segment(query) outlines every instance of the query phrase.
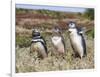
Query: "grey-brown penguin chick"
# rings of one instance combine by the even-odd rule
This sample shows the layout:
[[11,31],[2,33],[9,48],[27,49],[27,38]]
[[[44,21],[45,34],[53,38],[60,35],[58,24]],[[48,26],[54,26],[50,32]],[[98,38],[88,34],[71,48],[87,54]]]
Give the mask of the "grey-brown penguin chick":
[[55,33],[51,39],[54,47],[56,49],[56,53],[57,52],[60,54],[64,54],[65,52],[65,44],[64,39],[59,28],[57,27],[55,27],[54,30]]

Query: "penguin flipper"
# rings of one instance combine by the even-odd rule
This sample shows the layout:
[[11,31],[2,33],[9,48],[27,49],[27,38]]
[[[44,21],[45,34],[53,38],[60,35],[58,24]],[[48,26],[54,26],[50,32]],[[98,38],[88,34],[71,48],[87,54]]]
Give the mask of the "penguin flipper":
[[61,40],[64,46],[64,51],[65,49],[65,45],[64,38],[61,39],[63,40]]
[[41,39],[44,40],[40,43],[42,43],[47,54],[48,54],[47,50],[47,46],[45,45],[47,45],[45,40],[41,35]]
[[84,38],[82,34],[82,43],[84,51],[84,56],[88,55],[87,54],[86,49],[86,43]]

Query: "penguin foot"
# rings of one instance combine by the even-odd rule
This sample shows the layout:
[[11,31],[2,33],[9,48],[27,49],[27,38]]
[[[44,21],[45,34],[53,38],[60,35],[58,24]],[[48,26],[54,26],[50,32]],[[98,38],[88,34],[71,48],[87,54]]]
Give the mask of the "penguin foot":
[[75,53],[71,55],[75,58],[78,58],[78,56],[81,60],[82,56],[81,58],[80,55],[78,53]]

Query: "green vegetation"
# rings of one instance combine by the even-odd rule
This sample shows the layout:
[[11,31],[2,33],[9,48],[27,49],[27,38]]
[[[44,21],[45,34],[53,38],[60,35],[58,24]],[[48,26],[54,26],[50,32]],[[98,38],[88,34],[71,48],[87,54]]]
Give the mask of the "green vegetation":
[[89,8],[89,10],[88,8],[84,14],[85,17],[91,20],[94,20],[94,9],[90,8],[92,9]]
[[19,14],[22,13],[20,14],[32,12],[32,10],[19,8],[16,8],[16,14]]
[[85,34],[89,35],[87,36],[90,37],[94,38],[94,28],[91,30],[90,30]]
[[17,36],[16,39],[16,45],[18,45],[20,47],[26,47],[30,46],[31,42],[31,38],[27,37]]

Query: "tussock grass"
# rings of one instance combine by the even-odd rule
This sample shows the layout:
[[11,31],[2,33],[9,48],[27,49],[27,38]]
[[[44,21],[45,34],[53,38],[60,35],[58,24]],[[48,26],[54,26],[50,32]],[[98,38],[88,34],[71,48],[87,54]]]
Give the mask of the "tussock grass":
[[[90,20],[81,16],[81,14],[77,15],[78,14],[68,13],[51,12],[47,11],[31,11],[19,9],[16,14],[16,73],[34,72],[55,71],[69,70],[86,69],[93,69],[95,67],[94,64],[94,21],[92,20]],[[86,27],[86,40],[87,56],[81,59],[79,58],[75,58],[72,54],[74,53],[70,44],[69,36],[67,30],[66,30],[68,27],[67,23],[70,21],[73,21],[77,23],[77,25],[82,27]],[[45,39],[47,44],[48,52],[48,57],[44,59],[38,58],[37,52],[32,52],[34,53],[30,54],[30,45],[32,36],[32,29],[33,29],[36,28],[41,32],[41,34]],[[66,51],[64,55],[63,56],[59,55],[56,52],[56,48],[55,50],[51,41],[51,37],[53,36],[53,31],[51,30],[55,27],[53,26],[57,26],[63,29],[62,34],[64,38],[66,46]]]
[[52,35],[48,35],[45,33],[41,34],[45,37],[47,43],[48,53],[48,57],[44,59],[38,58],[37,52],[33,52],[33,54],[30,54],[30,46],[19,48],[21,47],[17,48],[16,49],[16,70],[17,74],[19,72],[24,72],[22,73],[29,72],[39,72],[43,71],[41,72],[46,71],[56,71],[69,70],[84,69],[93,69],[94,67],[94,44],[93,39],[91,39],[87,36],[86,40],[87,46],[87,57],[81,58],[83,59],[77,58],[76,58],[73,56],[71,55],[74,53],[71,47],[70,43],[69,38],[66,31],[61,35],[63,35],[65,40],[66,46],[66,51],[64,56],[63,54],[63,57],[54,53],[57,51],[55,50],[51,42],[51,39]]

